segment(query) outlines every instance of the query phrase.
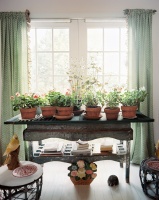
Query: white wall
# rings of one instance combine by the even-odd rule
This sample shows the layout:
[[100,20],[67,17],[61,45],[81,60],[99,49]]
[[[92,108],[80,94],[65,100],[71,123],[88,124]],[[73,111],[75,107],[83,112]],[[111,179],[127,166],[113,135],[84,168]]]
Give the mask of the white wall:
[[158,11],[153,17],[153,58],[154,68],[153,72],[154,76],[154,90],[153,88],[154,96],[154,116],[153,116],[155,120],[154,124],[155,128],[155,141],[159,139],[159,88],[158,90],[159,82],[159,77],[158,79],[159,73],[159,34],[159,0],[0,0],[0,12],[5,11],[25,11],[27,8],[31,13],[31,18],[93,18],[98,17],[96,18],[115,17],[124,17],[123,10],[128,8],[131,9],[139,8],[148,9],[154,9],[158,10]]

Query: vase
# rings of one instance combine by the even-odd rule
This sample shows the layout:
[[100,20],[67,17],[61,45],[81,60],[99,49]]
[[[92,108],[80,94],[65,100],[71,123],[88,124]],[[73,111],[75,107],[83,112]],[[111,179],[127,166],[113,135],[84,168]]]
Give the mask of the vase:
[[56,107],[58,117],[59,116],[71,116],[73,113],[73,107]]
[[23,119],[31,119],[35,118],[36,112],[36,108],[21,108],[20,111],[22,120]]
[[100,115],[101,109],[101,107],[99,106],[95,106],[97,107],[86,107],[86,118],[89,119],[98,119]]
[[117,120],[118,116],[119,111],[120,113],[120,108],[119,107],[109,108],[111,107],[106,107],[104,110],[104,111],[106,115],[107,120]]
[[56,107],[54,106],[43,106],[45,107],[41,107],[41,109],[43,117],[51,117],[55,115],[56,113]]
[[123,118],[131,119],[136,118],[136,116],[137,106],[121,106],[122,114]]

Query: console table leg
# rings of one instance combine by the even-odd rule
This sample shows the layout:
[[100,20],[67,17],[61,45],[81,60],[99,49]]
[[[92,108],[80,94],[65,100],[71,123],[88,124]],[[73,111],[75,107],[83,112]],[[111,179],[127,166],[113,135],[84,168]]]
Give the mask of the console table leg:
[[127,152],[126,157],[126,182],[129,183],[130,167],[130,141],[128,141],[130,140],[126,141]]
[[32,161],[33,155],[33,146],[32,141],[28,141],[29,145],[29,161]]

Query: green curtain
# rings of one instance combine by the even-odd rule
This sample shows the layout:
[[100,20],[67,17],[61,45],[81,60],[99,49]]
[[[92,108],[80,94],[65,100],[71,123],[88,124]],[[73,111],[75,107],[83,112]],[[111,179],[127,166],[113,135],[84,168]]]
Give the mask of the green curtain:
[[1,34],[1,77],[2,87],[1,106],[2,110],[1,115],[1,129],[0,136],[1,140],[0,141],[1,165],[4,160],[2,156],[4,152],[6,147],[14,133],[17,133],[20,141],[20,152],[19,159],[24,161],[25,157],[24,148],[23,135],[23,131],[24,127],[20,126],[8,125],[4,125],[4,121],[19,113],[13,111],[10,99],[10,96],[15,94],[16,92],[20,92],[27,91],[28,84],[27,75],[27,26],[26,13],[20,12],[0,12]]
[[[134,9],[127,9],[123,11],[127,18],[128,32],[128,56],[129,70],[128,74],[129,86],[128,84],[129,89],[137,89],[144,86],[148,92],[148,97],[140,106],[140,111],[144,114],[148,116],[153,118],[153,74],[152,51],[152,17],[155,11],[154,10]],[[153,123],[140,123],[136,124],[131,124],[134,132],[134,136],[133,141],[131,147],[131,161],[136,164],[140,164],[142,160],[148,157],[154,156],[155,149],[154,142],[154,136]]]

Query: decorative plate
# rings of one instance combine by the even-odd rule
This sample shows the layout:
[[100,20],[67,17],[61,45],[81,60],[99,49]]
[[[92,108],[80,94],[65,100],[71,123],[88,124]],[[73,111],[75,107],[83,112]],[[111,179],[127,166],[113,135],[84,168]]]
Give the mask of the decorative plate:
[[36,166],[32,164],[26,164],[28,165],[24,165],[19,167],[15,169],[14,169],[12,173],[13,173],[13,176],[20,177],[18,178],[25,177],[29,176],[33,174],[37,171],[37,166]]
[[159,161],[149,161],[148,163],[147,161],[147,166],[152,169],[158,171],[159,171]]
[[66,120],[73,119],[71,118],[75,115],[74,114],[70,114],[72,115],[66,116],[55,115],[54,117],[59,120]]
[[90,119],[91,121],[91,119],[98,120],[102,117],[101,113],[98,117],[90,116],[92,117],[89,116],[88,118],[87,114],[85,114],[82,116],[86,119]]

